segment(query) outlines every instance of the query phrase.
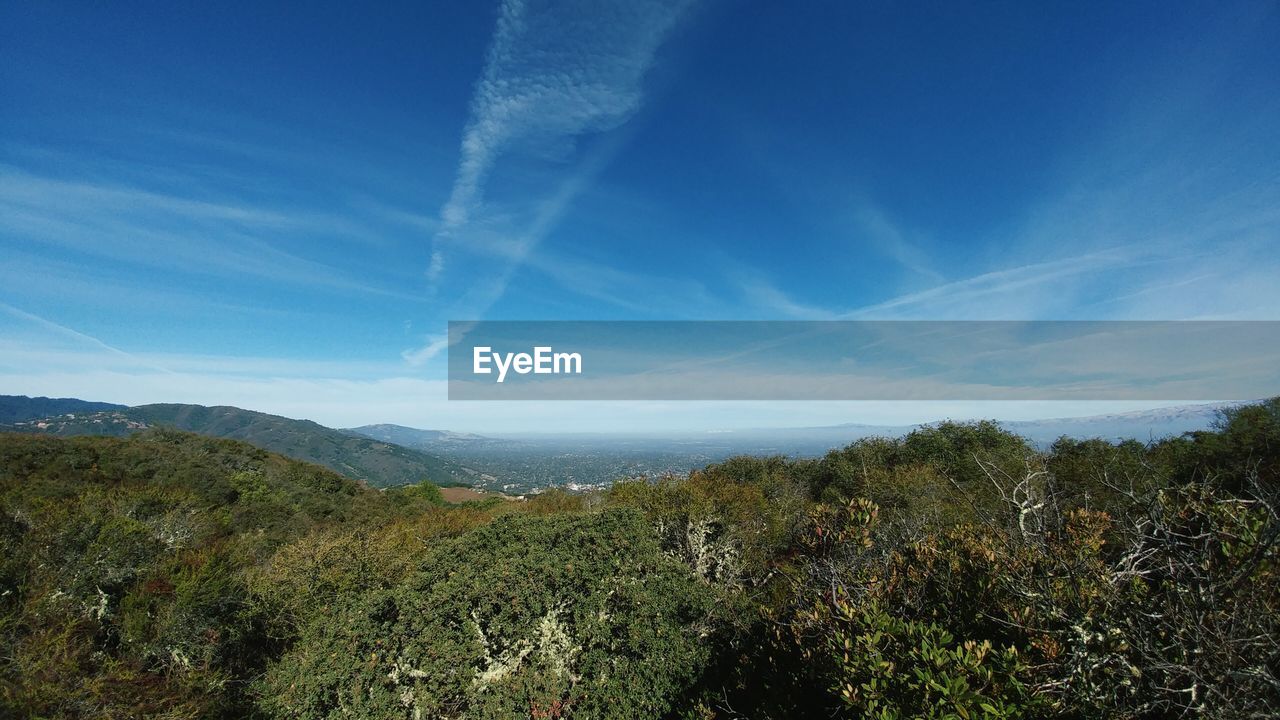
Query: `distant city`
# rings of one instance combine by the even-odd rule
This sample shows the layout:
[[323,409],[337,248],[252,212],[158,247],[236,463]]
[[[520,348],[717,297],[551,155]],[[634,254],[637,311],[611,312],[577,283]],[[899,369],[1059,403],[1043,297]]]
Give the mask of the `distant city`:
[[[756,430],[676,435],[562,434],[531,434],[496,437],[409,428],[396,425],[370,425],[346,431],[440,456],[472,471],[472,485],[509,494],[537,493],[553,486],[576,492],[605,487],[620,479],[652,479],[670,475],[678,476],[736,455],[816,457],[865,437],[901,437],[923,425],[845,425],[802,428],[763,428]],[[1061,436],[1145,442],[1210,428],[1222,410],[1239,403],[1214,403],[1176,406],[1152,410],[1074,418],[1003,422],[1001,426],[1028,439],[1032,444],[1045,449]]]

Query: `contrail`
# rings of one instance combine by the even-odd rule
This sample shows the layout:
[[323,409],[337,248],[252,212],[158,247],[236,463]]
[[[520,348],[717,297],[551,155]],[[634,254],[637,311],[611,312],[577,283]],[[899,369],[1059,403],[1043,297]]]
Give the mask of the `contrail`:
[[97,338],[62,325],[0,301],[0,309],[14,316],[39,325],[58,334],[87,343],[116,356],[125,358],[143,367],[169,374],[174,374],[170,370],[108,344]]
[[477,84],[461,145],[461,157],[449,198],[441,210],[441,227],[434,237],[429,277],[434,284],[444,271],[446,246],[468,222],[482,201],[484,185],[498,159],[513,146],[554,150],[569,146],[581,135],[613,129],[627,121],[642,104],[642,82],[663,40],[692,0],[647,0],[639,2],[588,0],[553,2],[546,0],[503,0],[484,71]]

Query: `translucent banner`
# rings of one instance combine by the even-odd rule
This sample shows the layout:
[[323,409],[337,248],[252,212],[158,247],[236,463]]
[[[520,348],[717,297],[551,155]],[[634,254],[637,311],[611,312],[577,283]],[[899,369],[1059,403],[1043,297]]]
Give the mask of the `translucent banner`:
[[544,321],[454,321],[449,325],[448,384],[450,400],[1238,400],[1280,395],[1280,321],[732,321],[646,322]]

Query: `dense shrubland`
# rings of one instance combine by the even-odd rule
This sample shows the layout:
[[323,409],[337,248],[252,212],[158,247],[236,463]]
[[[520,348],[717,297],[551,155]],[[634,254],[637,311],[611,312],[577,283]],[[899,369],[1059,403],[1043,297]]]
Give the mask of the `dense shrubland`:
[[0,713],[19,717],[502,718],[1042,718],[1270,717],[1280,713],[1280,400],[1231,411],[1216,430],[1148,444],[1063,439],[1042,453],[991,423],[941,424],[897,440],[867,439],[814,460],[737,458],[675,480],[621,483],[597,495],[547,493],[524,502],[446,503],[430,483],[381,492],[240,443],[158,431],[127,439],[3,436],[0,450]]

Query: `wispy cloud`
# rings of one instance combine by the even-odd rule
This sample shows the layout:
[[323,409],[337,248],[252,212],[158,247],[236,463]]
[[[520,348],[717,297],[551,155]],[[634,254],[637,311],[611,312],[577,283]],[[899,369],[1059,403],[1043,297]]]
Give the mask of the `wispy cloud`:
[[806,320],[833,320],[838,318],[843,312],[800,301],[785,291],[762,273],[740,266],[733,266],[728,273],[735,284],[743,299],[753,307],[759,319],[773,319],[780,316],[787,319]]
[[136,368],[143,368],[169,374],[168,369],[148,360],[113,346],[91,335],[76,330],[0,301],[0,311],[59,336],[87,345],[95,350],[101,351],[126,362]]
[[417,349],[404,351],[401,356],[410,365],[416,367],[424,365],[449,347],[449,339],[447,335],[434,335],[428,337],[425,345]]
[[924,290],[906,293],[857,308],[824,307],[800,300],[768,279],[763,273],[736,267],[731,275],[742,297],[770,318],[777,317],[806,320],[865,319],[1045,319],[1046,304],[1036,301],[1040,297],[1085,278],[1114,273],[1147,262],[1140,253],[1131,248],[1114,248],[1109,250],[994,270],[954,281],[938,283]]
[[6,206],[12,209],[43,213],[53,207],[73,211],[77,210],[125,212],[130,211],[139,215],[149,212],[193,219],[229,223],[237,226],[264,229],[316,229],[343,225],[343,219],[337,215],[295,211],[287,212],[242,202],[217,201],[149,190],[123,184],[63,179],[31,173],[15,166],[0,164],[0,190]]
[[[434,237],[429,276],[433,283],[440,279],[448,261],[449,248],[483,205],[486,184],[500,158],[512,150],[543,157],[565,156],[580,136],[615,129],[631,117],[641,105],[643,80],[662,42],[691,0],[649,0],[626,3],[555,3],[544,0],[504,0],[482,77],[477,84],[461,145],[461,158],[449,198],[441,210],[441,227]],[[529,245],[546,232],[547,217],[557,218],[572,197],[582,190],[582,172],[564,182],[536,213],[543,228],[519,228],[516,233]]]
[[[440,224],[433,236],[427,277],[437,298],[451,268],[468,258],[474,261],[459,274],[466,278],[442,309],[459,317],[480,318],[503,297],[514,275],[529,262],[562,285],[567,272],[533,260],[531,254],[616,153],[621,139],[597,143],[580,158],[572,158],[577,144],[583,137],[618,129],[641,108],[644,78],[655,60],[656,52],[693,0],[647,0],[625,3],[559,3],[546,0],[503,0],[482,76],[476,86],[461,144],[461,155],[451,192],[440,212]],[[486,199],[486,185],[504,157],[516,156],[552,168],[549,181],[538,185],[530,195],[501,206]],[[405,351],[402,356],[413,365],[424,364],[444,347],[433,337],[422,347]],[[611,302],[620,301],[616,294],[603,295],[588,289],[584,293]]]
[[[827,236],[838,238],[866,266],[875,267],[875,254],[885,255],[910,272],[900,279],[889,267],[862,284],[848,283],[848,297],[831,299],[838,279],[824,255],[810,267],[814,282],[795,282],[779,272],[775,282],[729,273],[745,298],[759,305],[762,314],[807,318],[848,315],[861,318],[980,319],[1280,319],[1280,261],[1271,250],[1280,235],[1279,101],[1244,80],[1264,47],[1273,47],[1275,3],[1226,5],[1200,17],[1203,33],[1108,69],[1105,81],[1089,89],[1089,119],[1050,143],[1037,180],[1006,177],[979,192],[959,192],[957,196],[991,200],[992,220],[973,225],[981,214],[913,212],[899,218],[891,209],[930,204],[927,194],[893,197],[892,182],[880,183],[874,166],[860,167],[857,157],[830,153],[834,163],[794,161],[806,148],[799,142],[778,160],[762,154],[759,167],[775,181],[777,193]],[[742,147],[770,147],[767,133],[752,131]],[[878,206],[867,201],[879,193],[886,202]]]
[[212,276],[242,280],[267,280],[303,290],[318,288],[352,294],[418,301],[422,298],[353,275],[352,268],[340,268],[312,257],[320,246],[313,240],[337,238],[364,247],[364,238],[374,235],[373,228],[351,218],[316,209],[257,203],[231,198],[214,199],[111,182],[59,178],[0,163],[0,233],[5,240],[78,253],[141,268],[157,268],[176,275]]
[[946,317],[965,317],[969,319],[1030,318],[1034,308],[1030,302],[1033,292],[1050,286],[1056,282],[1075,280],[1135,264],[1139,261],[1132,249],[1116,248],[1104,251],[996,270],[953,282],[943,283],[923,291],[906,294],[844,313],[844,317],[861,319],[915,317],[934,319]]
[[854,219],[861,234],[872,246],[876,247],[907,269],[921,276],[937,282],[945,281],[943,275],[934,269],[929,253],[923,249],[920,240],[914,237],[898,223],[893,220],[879,207],[865,200],[858,203],[854,215]]

